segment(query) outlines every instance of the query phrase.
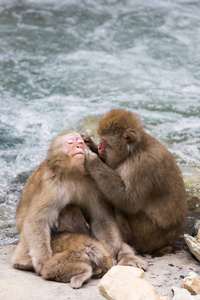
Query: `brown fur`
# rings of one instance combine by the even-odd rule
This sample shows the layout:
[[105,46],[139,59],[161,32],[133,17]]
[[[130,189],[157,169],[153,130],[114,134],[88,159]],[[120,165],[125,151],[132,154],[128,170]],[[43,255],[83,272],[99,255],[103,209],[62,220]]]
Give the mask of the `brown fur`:
[[171,153],[157,140],[145,132],[139,118],[131,112],[120,109],[116,109],[110,111],[102,117],[99,124],[98,133],[101,139],[105,139],[107,146],[104,155],[105,164],[94,154],[88,153],[86,157],[86,166],[90,174],[106,197],[116,208],[115,212],[117,221],[122,234],[125,241],[143,253],[152,253],[158,251],[159,253],[165,253],[167,249],[173,249],[173,245],[181,230],[186,217],[187,208],[185,188],[181,173]]
[[67,205],[60,213],[58,219],[58,223],[55,229],[54,228],[54,232],[65,232],[63,231],[79,233],[84,234],[89,236],[91,234],[89,225],[86,221],[79,207],[78,207],[74,205]]
[[109,254],[105,249],[101,243],[94,239],[84,235],[76,233],[60,233],[53,235],[51,244],[53,253],[54,254],[45,264],[42,270],[41,274],[43,279],[59,281],[60,282],[70,282],[73,289],[74,288],[80,288],[85,281],[89,279],[92,275],[96,275],[101,276],[107,272],[112,266],[112,262],[110,258]]
[[[114,263],[123,243],[115,220],[112,214],[111,208],[105,200],[103,194],[98,190],[95,182],[86,171],[84,165],[85,155],[75,155],[71,152],[81,150],[79,146],[73,151],[64,144],[67,138],[71,135],[81,137],[77,132],[67,131],[57,136],[52,143],[48,153],[47,159],[38,166],[30,176],[25,184],[17,210],[16,219],[17,226],[20,236],[20,240],[12,257],[11,263],[14,268],[25,270],[34,270],[40,275],[45,262],[53,256],[51,245],[51,233],[59,224],[59,213],[68,205],[75,205],[79,207],[90,226],[92,235],[103,244],[110,255]],[[146,269],[147,265],[141,258],[140,266]]]

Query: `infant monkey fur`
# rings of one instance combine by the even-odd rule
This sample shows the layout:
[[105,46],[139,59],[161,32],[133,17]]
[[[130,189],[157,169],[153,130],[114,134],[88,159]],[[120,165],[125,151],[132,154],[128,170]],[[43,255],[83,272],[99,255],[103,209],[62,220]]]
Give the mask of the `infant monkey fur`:
[[54,234],[52,240],[51,244],[53,252],[53,256],[46,262],[42,270],[41,274],[43,279],[50,280],[54,280],[60,282],[70,282],[72,288],[77,289],[81,287],[83,283],[93,276],[97,278],[103,276],[112,266],[112,262],[108,253],[101,243],[94,239],[84,235],[76,233],[68,233],[60,233]]

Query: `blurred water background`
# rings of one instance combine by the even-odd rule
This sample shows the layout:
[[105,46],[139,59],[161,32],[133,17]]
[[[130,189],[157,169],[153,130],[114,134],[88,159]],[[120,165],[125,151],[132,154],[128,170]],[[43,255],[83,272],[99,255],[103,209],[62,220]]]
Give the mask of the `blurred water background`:
[[67,129],[87,130],[94,135],[98,118],[104,113],[113,108],[122,108],[129,109],[136,113],[146,125],[148,132],[161,141],[174,155],[183,173],[191,208],[195,212],[199,210],[200,187],[200,17],[200,2],[193,0],[109,0],[58,0],[34,0],[2,1],[0,3],[0,167],[1,171],[0,190],[0,244],[7,244],[17,240],[17,232],[15,226],[15,213],[23,185],[28,175],[45,157],[50,142],[55,135]]

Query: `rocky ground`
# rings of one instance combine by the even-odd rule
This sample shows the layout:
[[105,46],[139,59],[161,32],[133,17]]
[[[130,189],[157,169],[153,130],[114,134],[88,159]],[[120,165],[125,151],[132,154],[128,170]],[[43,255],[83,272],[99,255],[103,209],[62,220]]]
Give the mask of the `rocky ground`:
[[[9,245],[5,246],[0,246],[0,299],[3,300],[41,300],[78,300],[82,299],[87,300],[101,300],[106,299],[100,295],[98,287],[99,280],[91,280],[80,289],[76,290],[72,289],[69,284],[60,283],[48,281],[45,281],[34,273],[16,270],[11,268],[9,262],[14,249],[15,245]],[[200,275],[200,263],[194,259],[194,258],[189,252],[182,250],[174,254],[167,255],[163,257],[152,258],[149,256],[144,257],[149,261],[149,268],[145,275],[147,280],[154,286],[159,296],[168,296],[171,300],[173,295],[171,288],[172,286],[181,287],[183,286],[183,278],[187,276],[189,272],[193,271]]]

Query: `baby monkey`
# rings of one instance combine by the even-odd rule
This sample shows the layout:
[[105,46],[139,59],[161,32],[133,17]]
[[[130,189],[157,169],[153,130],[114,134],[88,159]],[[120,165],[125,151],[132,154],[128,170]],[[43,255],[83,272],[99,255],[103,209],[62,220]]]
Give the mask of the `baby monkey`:
[[90,230],[90,227],[82,213],[79,207],[75,205],[68,205],[60,212],[59,217],[56,226],[53,231],[53,233],[63,232],[65,231],[69,232],[73,232],[83,234],[90,236],[92,234]]
[[88,236],[90,232],[89,226],[84,217],[80,209],[77,206],[71,205],[62,210],[59,216],[57,227],[52,235],[51,246],[54,255],[45,263],[41,273],[43,279],[59,281],[60,282],[70,282],[72,288],[79,289],[84,282],[93,276],[97,278],[103,275],[112,267],[112,263],[109,254],[100,242]]

